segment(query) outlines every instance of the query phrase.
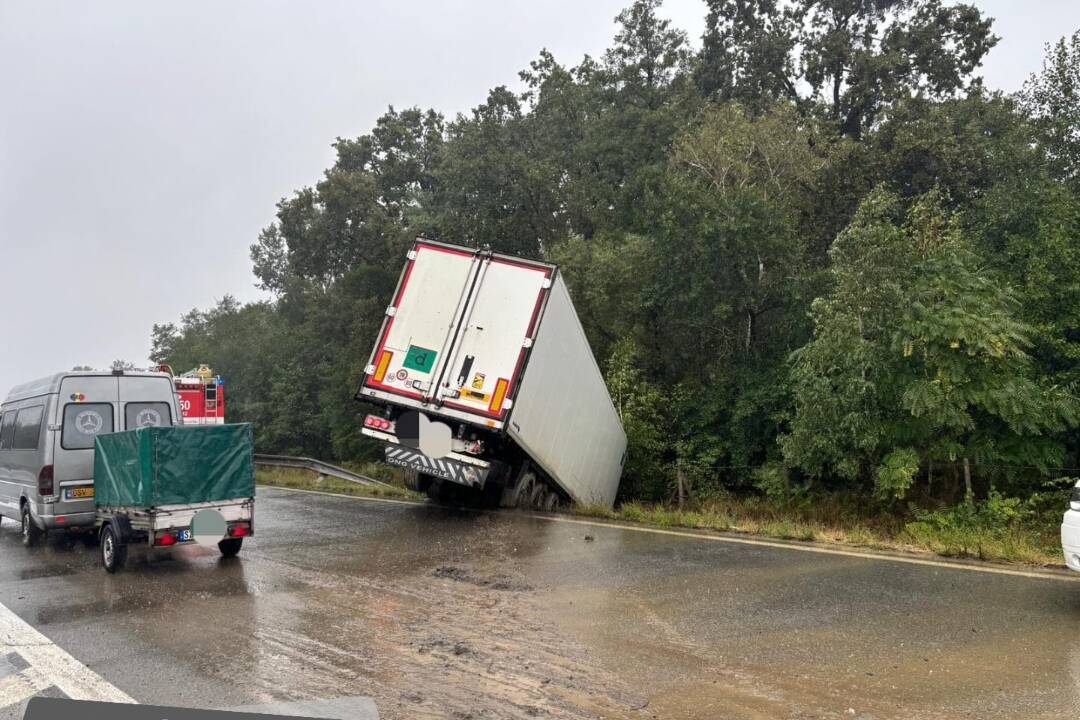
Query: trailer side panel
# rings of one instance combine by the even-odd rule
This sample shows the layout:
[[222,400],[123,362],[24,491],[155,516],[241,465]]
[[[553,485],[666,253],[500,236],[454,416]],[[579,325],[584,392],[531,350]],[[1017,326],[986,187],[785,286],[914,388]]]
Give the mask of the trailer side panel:
[[507,428],[508,433],[551,478],[577,503],[611,506],[615,499],[625,458],[626,436],[560,274],[555,279],[528,363],[525,369]]

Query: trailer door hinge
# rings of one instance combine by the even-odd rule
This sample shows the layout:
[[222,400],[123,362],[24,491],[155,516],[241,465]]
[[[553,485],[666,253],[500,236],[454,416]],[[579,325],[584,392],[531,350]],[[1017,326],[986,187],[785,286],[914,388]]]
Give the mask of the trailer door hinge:
[[528,337],[523,340],[522,347],[527,349],[532,347],[533,343],[533,339]]
[[542,287],[543,289],[547,289],[551,287],[552,283],[551,279],[549,278],[545,278],[542,282]]
[[502,404],[502,410],[510,410],[513,406],[513,401],[509,399],[505,399]]
[[396,307],[390,305],[387,309],[385,314],[390,317],[394,317],[396,314]]
[[417,254],[415,250],[410,250],[407,254],[407,259],[411,261],[411,260],[415,260],[417,256]]
[[374,375],[376,368],[374,364],[369,364],[364,368],[364,373],[369,376]]

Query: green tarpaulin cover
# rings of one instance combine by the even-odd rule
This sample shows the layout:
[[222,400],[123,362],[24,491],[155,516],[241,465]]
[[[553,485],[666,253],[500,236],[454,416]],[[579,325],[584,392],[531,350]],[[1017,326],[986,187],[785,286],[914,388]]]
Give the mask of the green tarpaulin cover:
[[228,425],[149,427],[97,436],[95,443],[94,495],[97,506],[132,506],[145,507],[208,502],[253,497],[255,492],[252,433],[250,424],[226,424]]

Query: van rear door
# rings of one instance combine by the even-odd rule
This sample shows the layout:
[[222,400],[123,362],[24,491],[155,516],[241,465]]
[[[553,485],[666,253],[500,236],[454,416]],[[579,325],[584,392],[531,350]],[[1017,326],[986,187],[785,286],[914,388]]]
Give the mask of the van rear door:
[[61,381],[58,395],[56,421],[59,431],[54,433],[54,452],[53,459],[55,483],[62,500],[76,498],[67,496],[74,492],[72,486],[85,486],[92,480],[94,460],[94,440],[97,435],[117,431],[120,427],[118,378],[113,376],[70,376]]
[[130,430],[152,426],[166,426],[180,423],[173,384],[167,375],[125,375],[118,378],[119,407],[118,430]]

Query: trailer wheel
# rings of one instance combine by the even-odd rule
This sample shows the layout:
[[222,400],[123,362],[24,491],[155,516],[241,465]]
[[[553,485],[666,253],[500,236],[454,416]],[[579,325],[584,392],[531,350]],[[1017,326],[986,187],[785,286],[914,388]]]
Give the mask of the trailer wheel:
[[228,558],[233,558],[240,552],[243,542],[243,538],[229,538],[220,541],[218,544],[219,549],[223,557]]
[[104,524],[101,530],[100,537],[101,558],[104,569],[111,574],[124,567],[127,559],[128,547],[121,539],[112,524]]
[[410,470],[406,469],[403,474],[403,483],[405,488],[413,492],[424,493],[433,485],[433,476],[421,473],[415,470]]
[[22,544],[26,547],[31,547],[39,543],[45,534],[33,521],[30,511],[29,502],[22,504],[21,513],[21,530]]
[[543,482],[535,478],[529,501],[529,508],[537,510],[542,510],[548,491]]
[[560,499],[558,494],[550,489],[548,489],[547,494],[543,500],[543,505],[542,509],[546,512],[555,512],[558,508],[560,503]]
[[519,481],[518,487],[516,489],[515,505],[521,509],[530,509],[531,497],[536,480],[534,474],[530,472],[524,475]]

